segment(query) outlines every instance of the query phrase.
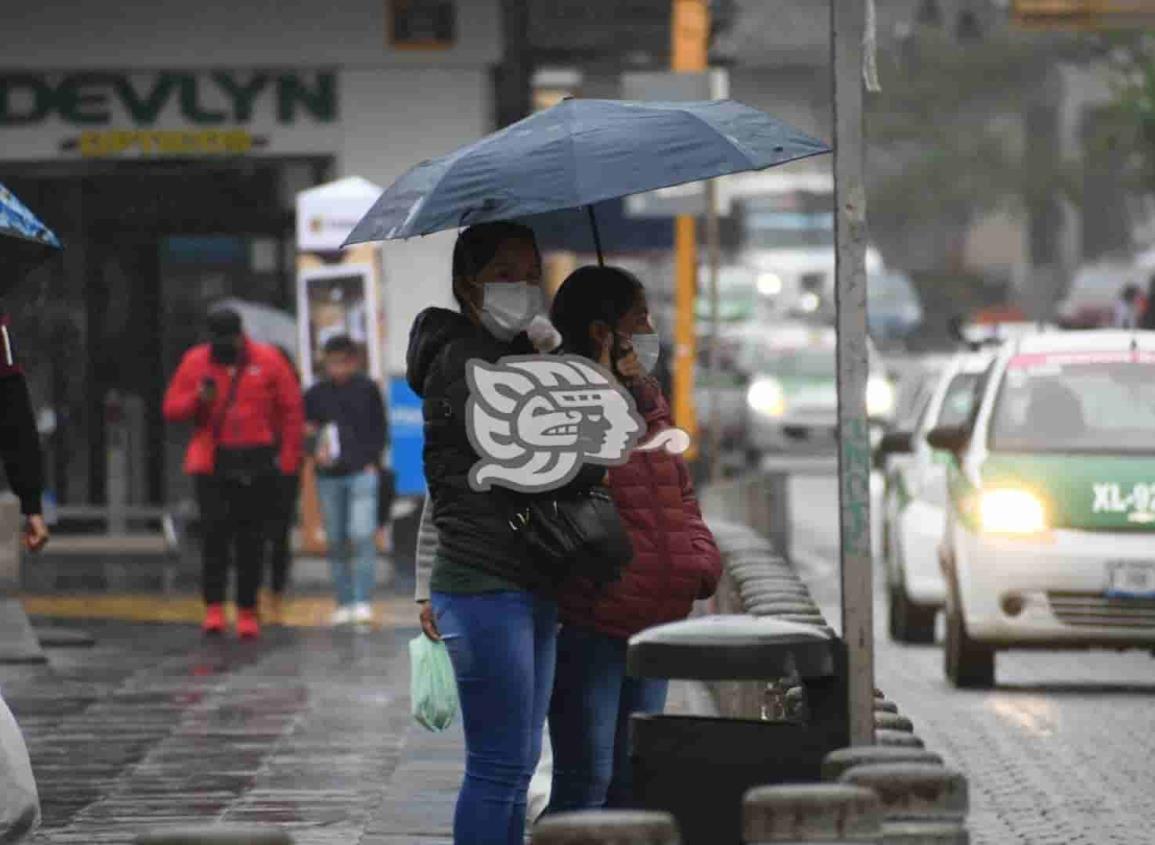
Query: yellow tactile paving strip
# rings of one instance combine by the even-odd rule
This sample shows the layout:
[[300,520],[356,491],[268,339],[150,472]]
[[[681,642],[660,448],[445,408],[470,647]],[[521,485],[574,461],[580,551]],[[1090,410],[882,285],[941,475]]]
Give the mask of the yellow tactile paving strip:
[[[22,600],[27,614],[65,619],[107,619],[136,622],[187,623],[200,624],[205,607],[198,596],[169,596],[145,594],[105,594],[101,595],[40,596],[24,596]],[[335,605],[331,598],[319,596],[285,598],[283,624],[289,627],[327,627]],[[374,603],[376,627],[414,627],[418,625],[417,608],[412,599],[402,596],[392,596]],[[230,605],[228,612],[231,620],[235,612]],[[268,613],[261,613],[268,623]]]

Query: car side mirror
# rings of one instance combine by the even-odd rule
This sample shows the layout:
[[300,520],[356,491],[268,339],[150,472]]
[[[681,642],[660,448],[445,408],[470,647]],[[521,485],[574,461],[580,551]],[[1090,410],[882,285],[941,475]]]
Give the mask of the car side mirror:
[[913,452],[913,434],[908,431],[895,430],[884,434],[878,446],[878,452],[883,457],[894,454],[908,454]]
[[932,429],[926,436],[927,441],[933,449],[949,452],[957,456],[964,450],[970,440],[970,433],[968,428],[961,426],[942,426]]

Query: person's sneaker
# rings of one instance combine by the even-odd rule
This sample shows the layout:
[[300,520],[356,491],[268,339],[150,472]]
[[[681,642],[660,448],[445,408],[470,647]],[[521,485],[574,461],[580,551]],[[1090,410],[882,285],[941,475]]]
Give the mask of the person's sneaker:
[[330,624],[335,627],[351,624],[354,618],[354,605],[339,606],[333,613],[330,618]]
[[370,625],[374,622],[373,609],[370,603],[363,602],[355,605],[353,609],[353,621],[359,625]]
[[202,625],[203,633],[207,635],[219,635],[223,633],[226,623],[223,604],[210,604],[206,605],[204,619]]
[[252,639],[257,638],[260,634],[260,623],[255,609],[239,609],[236,624],[236,630],[239,637],[243,639]]

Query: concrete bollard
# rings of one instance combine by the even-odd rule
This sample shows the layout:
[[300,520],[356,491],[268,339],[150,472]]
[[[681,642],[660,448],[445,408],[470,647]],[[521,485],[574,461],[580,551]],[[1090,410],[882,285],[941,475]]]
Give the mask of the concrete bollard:
[[856,766],[843,773],[840,782],[871,789],[878,795],[884,814],[884,841],[889,845],[967,845],[969,838],[965,828],[965,819],[969,804],[966,780],[961,773],[941,766],[915,763],[887,763]]
[[292,845],[294,839],[286,832],[274,827],[265,826],[221,825],[207,824],[199,826],[159,828],[137,835],[133,841],[138,845]]
[[784,615],[788,614],[809,616],[820,615],[817,607],[811,603],[799,601],[790,601],[783,599],[775,601],[759,601],[749,605],[749,611],[756,615]]
[[875,744],[882,746],[916,748],[924,748],[924,742],[915,734],[908,732],[884,729],[875,729]]
[[664,812],[598,810],[560,814],[546,817],[535,826],[532,837],[532,845],[680,845],[680,836],[677,824],[672,816]]
[[836,784],[807,784],[758,787],[747,792],[743,801],[743,841],[748,845],[763,845],[787,843],[823,843],[827,845],[840,845],[852,843],[881,843],[882,807],[877,796],[869,789]]
[[839,749],[828,754],[822,764],[822,776],[825,781],[837,781],[845,771],[860,765],[887,763],[918,763],[942,766],[944,761],[938,754],[921,748],[873,745],[864,745]]
[[874,711],[874,721],[876,729],[883,730],[895,730],[904,732],[913,733],[913,724],[909,718],[897,713]]

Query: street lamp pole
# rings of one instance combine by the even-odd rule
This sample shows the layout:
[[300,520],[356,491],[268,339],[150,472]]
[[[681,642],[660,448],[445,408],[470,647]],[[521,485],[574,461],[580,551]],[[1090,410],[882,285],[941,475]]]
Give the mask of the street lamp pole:
[[870,523],[870,447],[865,398],[868,369],[867,351],[866,204],[864,181],[863,96],[863,58],[867,0],[830,0],[835,164],[835,206],[837,354],[841,589],[843,638],[848,648],[848,684],[851,744],[858,745],[873,743],[873,622]]

